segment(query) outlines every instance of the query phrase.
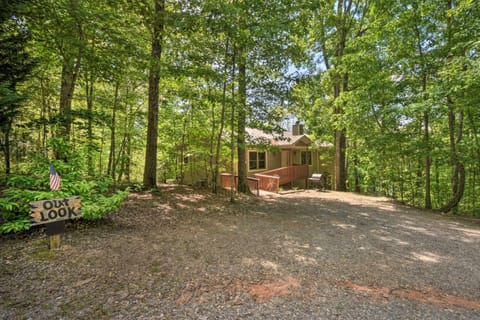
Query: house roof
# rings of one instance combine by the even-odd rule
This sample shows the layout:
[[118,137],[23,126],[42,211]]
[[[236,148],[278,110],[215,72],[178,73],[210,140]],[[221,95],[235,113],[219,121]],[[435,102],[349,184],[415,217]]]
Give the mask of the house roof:
[[259,129],[249,128],[246,129],[247,137],[247,142],[251,144],[268,144],[274,146],[282,147],[301,146],[309,146],[312,142],[310,138],[306,134],[299,135],[295,135],[291,132],[284,132],[283,134],[279,134],[267,133]]

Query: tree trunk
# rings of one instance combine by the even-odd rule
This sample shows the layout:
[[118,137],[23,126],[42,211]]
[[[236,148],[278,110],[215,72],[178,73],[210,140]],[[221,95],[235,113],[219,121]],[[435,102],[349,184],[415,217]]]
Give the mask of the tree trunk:
[[451,200],[446,204],[442,207],[440,209],[441,212],[447,213],[456,208],[462,199],[464,194],[465,182],[466,176],[465,169],[462,163],[457,163],[454,169],[454,175],[456,182],[455,193],[453,193]]
[[[134,126],[135,120],[135,113],[131,104],[127,103],[125,107],[126,121],[125,125],[126,141],[126,149],[124,163],[124,171],[126,183],[131,181],[131,170],[132,148],[132,131]],[[129,88],[127,85],[127,98],[128,96]]]
[[10,138],[11,124],[6,124],[5,129],[3,131],[4,139],[2,142],[2,149],[4,154],[5,162],[5,173],[7,177],[10,175],[11,171],[11,157]]
[[43,77],[41,77],[40,80],[40,87],[41,95],[42,107],[41,116],[43,120],[42,131],[42,138],[41,145],[46,158],[47,156],[48,158],[47,140],[48,136],[48,130],[49,126],[47,124],[50,119],[50,106],[47,101],[47,95]]
[[430,155],[429,134],[429,116],[428,112],[424,112],[424,138],[426,151],[425,162],[425,209],[432,209],[431,196],[431,164],[432,160]]
[[[123,174],[125,170],[125,160],[124,162],[125,157],[127,140],[127,136],[125,132],[122,141],[118,155],[114,163],[115,172],[118,173],[116,177],[118,182],[121,182]],[[120,165],[120,169],[119,170],[115,169]]]
[[[219,122],[220,120],[220,126],[218,130],[216,145],[215,154],[215,164],[213,173],[212,178],[212,191],[217,194],[217,188],[219,177],[219,172],[221,144],[223,134],[225,118],[226,106],[227,84],[227,79],[224,79],[223,83],[222,94],[221,112]],[[227,75],[228,62],[229,41],[227,38],[225,45],[225,72]]]
[[[117,181],[120,182],[122,181],[123,177],[126,173],[126,164],[128,160],[127,150],[129,141],[128,137],[130,133],[129,125],[128,108],[128,104],[126,103],[123,105],[125,106],[123,111],[125,115],[123,127],[123,137],[121,147],[118,156],[117,160],[120,164],[120,169],[117,176]],[[128,84],[125,93],[125,99],[128,99],[129,93],[128,88]]]
[[[65,57],[62,67],[60,95],[60,121],[58,131],[58,136],[68,140],[70,139],[72,121],[73,123],[72,114],[72,102],[74,94],[75,86],[79,71],[81,60],[81,55],[82,51],[80,48],[76,61],[72,58]],[[55,150],[55,154],[57,159],[67,160],[67,157],[58,150]]]
[[[185,153],[186,139],[187,119],[187,115],[184,115],[183,123],[181,140],[180,147],[180,157],[179,162],[180,160],[180,166],[179,175],[177,178],[177,180],[179,184],[183,184],[184,182],[185,170],[184,166],[185,162]],[[192,160],[194,159],[190,159],[188,160]]]
[[162,50],[162,40],[164,25],[164,20],[163,16],[165,7],[165,0],[155,0],[154,8],[153,27],[151,55],[149,81],[148,116],[147,139],[143,183],[146,188],[157,188],[157,154],[158,132],[159,93],[160,71],[160,62]]
[[[347,177],[346,152],[346,129],[337,126],[334,133],[335,141],[335,191],[347,191],[347,183],[346,185]],[[336,101],[341,93],[341,85],[343,82],[343,92],[348,91],[348,76],[344,75],[341,80],[339,74],[336,80],[337,82],[334,86],[334,97]],[[342,106],[336,105],[333,113],[340,117],[343,115],[344,111]]]
[[[461,142],[463,131],[463,111],[459,112],[458,125],[456,122],[456,117],[452,99],[449,95],[447,99],[449,105],[448,120],[451,164],[453,168],[452,181],[452,199],[439,210],[443,212],[448,212],[457,207],[463,196],[465,187],[465,168],[458,155],[457,145]],[[455,131],[457,132],[455,136]]]
[[226,98],[227,82],[228,81],[224,80],[223,87],[223,92],[221,109],[221,113],[219,121],[220,121],[220,126],[218,130],[216,145],[215,154],[215,164],[213,173],[212,178],[213,192],[217,194],[217,190],[220,172],[219,173],[220,161],[220,157],[221,145],[224,127],[225,118],[226,102]]
[[131,180],[131,133],[129,133],[127,137],[127,148],[126,157],[127,155],[125,166],[125,173],[126,177],[125,178],[127,182],[130,182]]
[[[425,180],[425,209],[432,209],[431,196],[431,150],[429,138],[429,111],[425,110],[423,114],[423,136],[425,152],[424,166]],[[427,84],[427,67],[426,67],[424,54],[422,46],[422,37],[419,29],[416,25],[414,29],[417,39],[417,50],[422,62],[422,75],[421,79],[422,101],[426,106],[428,99]]]
[[[71,130],[72,118],[71,110],[76,81],[78,77],[82,59],[83,49],[81,45],[79,45],[77,50],[76,57],[66,54],[63,57],[62,71],[61,76],[60,99],[60,126],[59,130],[60,136],[69,139]],[[80,22],[77,22],[78,40],[79,42],[83,41],[83,30]]]
[[238,185],[237,190],[241,193],[249,193],[248,182],[247,184],[246,143],[246,131],[247,102],[246,100],[247,96],[246,87],[246,53],[244,48],[240,48],[239,53],[239,87],[239,105],[237,123],[237,147],[238,169]]
[[[425,174],[425,209],[432,209],[431,196],[431,163],[432,163],[430,142],[429,127],[429,112],[424,110],[423,119],[424,135],[425,153],[426,151],[425,160],[425,164],[424,168]],[[422,78],[422,82],[423,102],[427,104],[427,77],[425,73]],[[418,44],[419,51],[423,58],[423,52],[420,44]]]
[[116,133],[116,116],[118,101],[119,83],[118,80],[115,84],[115,88],[114,99],[112,109],[112,120],[111,127],[110,146],[109,159],[107,171],[107,175],[110,175],[113,181],[115,181],[116,175],[116,143],[115,139]]
[[[215,160],[216,150],[216,144],[217,128],[217,124],[215,114],[217,102],[213,102],[211,105],[210,113],[211,111],[211,129],[209,137],[209,153],[208,170],[206,167],[206,172],[207,182],[208,186],[212,186],[212,192],[216,193],[216,182],[213,181],[216,179],[215,168],[216,158]],[[212,88],[209,84],[208,91],[208,100],[214,101],[212,98]]]
[[93,150],[93,100],[94,86],[93,75],[89,80],[87,75],[87,79],[85,85],[86,94],[87,108],[87,165],[89,177],[94,175],[93,158],[93,154],[92,156]]
[[477,163],[479,163],[480,165],[480,146],[479,131],[477,128],[476,121],[475,123],[475,118],[474,114],[471,109],[467,111],[467,116],[470,123],[470,126],[472,130],[474,142],[475,142],[475,147],[477,159]]
[[60,122],[59,135],[68,139],[70,135],[71,129],[72,120],[71,109],[78,69],[76,70],[74,59],[65,58],[62,68],[61,78],[60,99]]
[[335,132],[335,191],[347,191],[346,180],[346,159],[345,155],[346,145],[346,141],[345,130],[337,129]]
[[[231,173],[230,202],[233,203],[235,199],[234,197],[235,193],[235,166],[234,162],[235,158],[235,118],[236,112],[235,103],[231,103],[231,115],[230,119],[231,135],[230,157],[231,165]],[[235,81],[232,81],[235,79],[236,61],[237,51],[233,49],[232,63],[231,76],[232,80],[231,87],[231,101],[235,101]]]
[[360,181],[360,176],[358,171],[359,163],[358,157],[357,154],[357,150],[358,146],[357,145],[357,141],[354,141],[353,145],[355,153],[353,157],[353,161],[354,169],[353,167],[354,175],[354,188],[355,192],[359,193],[361,192]]
[[[337,125],[334,132],[335,144],[335,191],[347,191],[347,186],[346,147],[346,130],[343,126],[343,124]],[[345,8],[345,4],[343,0],[339,0],[337,3],[337,20],[336,24],[337,34],[337,40],[335,52],[336,64],[339,64],[343,56],[345,50],[347,34],[347,22],[349,7],[351,3]],[[334,80],[334,98],[337,102],[343,88],[343,92],[348,91],[348,74],[347,74],[335,69]],[[334,108],[334,114],[340,117],[343,115],[344,111],[343,107],[337,103]]]
[[[432,209],[431,196],[431,163],[432,163],[430,142],[429,127],[429,112],[424,110],[423,117],[423,121],[425,153],[426,153],[425,158],[424,170],[425,172],[425,209]],[[427,94],[427,77],[424,70],[424,74],[422,77],[422,90],[423,94],[422,101],[426,104],[428,99]],[[418,45],[420,54],[423,59],[423,52],[420,44]]]
[[[448,117],[449,138],[450,146],[450,152],[451,164],[453,169],[452,180],[452,199],[440,209],[443,212],[448,212],[456,208],[460,202],[463,196],[465,187],[465,168],[459,157],[457,146],[461,143],[463,132],[463,110],[455,110],[454,100],[451,95],[447,95]],[[451,46],[451,36],[453,32],[451,17],[448,15],[447,22],[447,46]],[[447,0],[447,10],[454,9],[455,5],[454,1],[450,0]],[[448,53],[447,60],[449,63],[452,59],[451,53]],[[458,124],[456,117],[456,112],[458,112]]]

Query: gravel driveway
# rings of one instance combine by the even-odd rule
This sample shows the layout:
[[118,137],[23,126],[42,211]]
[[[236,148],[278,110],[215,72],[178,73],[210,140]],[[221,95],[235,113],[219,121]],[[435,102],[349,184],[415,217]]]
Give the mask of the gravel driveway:
[[480,319],[480,224],[398,205],[385,198],[363,196],[347,193],[308,191],[263,195],[259,198],[243,197],[230,205],[226,192],[216,195],[188,188],[163,186],[158,194],[133,194],[119,212],[111,214],[108,219],[97,224],[71,223],[62,237],[62,248],[57,251],[48,251],[44,234],[38,231],[21,238],[0,237],[0,319]]

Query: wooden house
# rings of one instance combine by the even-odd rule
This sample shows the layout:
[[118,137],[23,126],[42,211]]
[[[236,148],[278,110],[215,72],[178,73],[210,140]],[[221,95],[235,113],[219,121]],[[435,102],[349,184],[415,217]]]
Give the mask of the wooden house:
[[[247,170],[248,182],[252,190],[263,190],[276,192],[283,186],[304,188],[308,187],[308,178],[314,173],[322,173],[327,177],[331,176],[331,167],[320,164],[320,159],[321,147],[315,146],[313,142],[304,132],[303,125],[298,123],[292,126],[292,130],[279,134],[266,133],[258,129],[247,128],[247,135],[246,162]],[[231,173],[223,173],[221,179],[222,186],[226,188],[230,188],[233,178]]]

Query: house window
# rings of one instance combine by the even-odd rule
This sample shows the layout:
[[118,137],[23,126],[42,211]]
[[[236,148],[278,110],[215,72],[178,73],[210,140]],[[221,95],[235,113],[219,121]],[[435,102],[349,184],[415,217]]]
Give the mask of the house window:
[[266,156],[265,152],[250,151],[249,154],[249,170],[253,170],[266,169]]
[[312,156],[311,151],[301,151],[301,164],[304,165],[312,165]]

